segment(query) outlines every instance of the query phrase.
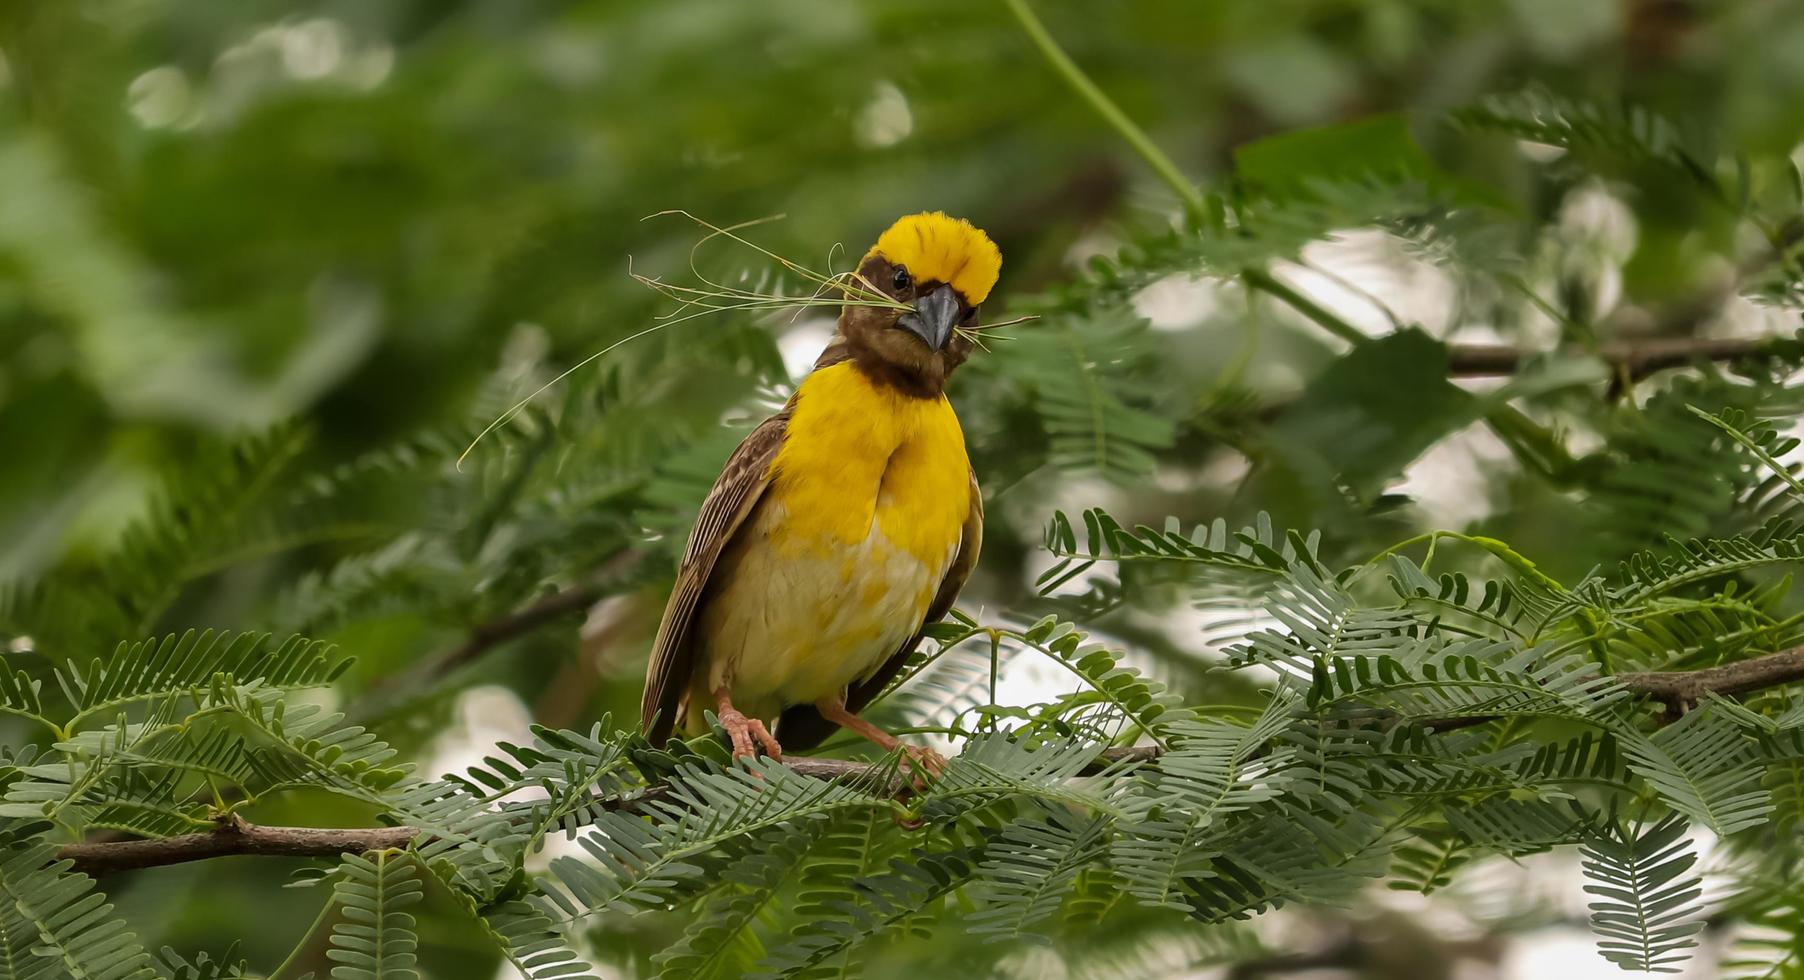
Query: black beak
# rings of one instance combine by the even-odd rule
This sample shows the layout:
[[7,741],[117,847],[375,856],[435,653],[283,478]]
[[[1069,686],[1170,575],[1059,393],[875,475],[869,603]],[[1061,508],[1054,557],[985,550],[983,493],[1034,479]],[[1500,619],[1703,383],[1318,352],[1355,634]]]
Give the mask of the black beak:
[[916,300],[913,312],[905,313],[899,318],[898,323],[921,337],[931,349],[937,351],[943,349],[952,335],[953,328],[960,314],[960,301],[950,285],[942,285]]

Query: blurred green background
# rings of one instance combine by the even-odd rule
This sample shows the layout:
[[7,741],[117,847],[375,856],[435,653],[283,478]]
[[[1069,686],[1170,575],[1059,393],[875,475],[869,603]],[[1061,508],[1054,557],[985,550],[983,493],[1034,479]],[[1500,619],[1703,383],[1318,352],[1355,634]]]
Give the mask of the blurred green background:
[[[991,504],[985,565],[965,605],[1032,613],[1039,529],[1054,508],[1107,503],[1131,518],[1240,519],[1266,508],[1349,554],[1430,526],[1476,527],[1503,536],[1551,568],[1580,572],[1659,536],[1742,524],[1730,485],[1636,510],[1610,498],[1686,472],[1684,454],[1649,455],[1639,408],[1618,400],[1595,364],[1512,393],[1579,461],[1536,471],[1519,443],[1487,432],[1462,397],[1384,399],[1420,379],[1446,386],[1433,344],[1321,376],[1346,346],[1278,303],[1178,264],[1104,314],[1071,302],[1061,284],[1097,282],[1089,258],[1158,241],[1181,204],[1048,68],[1001,3],[936,0],[272,3],[259,0],[9,0],[0,7],[0,572],[22,623],[54,623],[34,582],[109,590],[118,555],[184,548],[158,602],[121,599],[118,617],[10,632],[14,651],[83,662],[124,639],[196,626],[306,631],[338,640],[360,663],[331,697],[431,769],[464,763],[533,720],[570,727],[633,714],[644,653],[687,513],[740,433],[781,394],[826,336],[819,318],[693,320],[625,346],[552,391],[455,469],[449,461],[499,411],[571,363],[649,325],[670,307],[627,273],[685,276],[695,226],[651,213],[677,207],[722,223],[781,214],[756,240],[818,269],[857,253],[899,213],[940,208],[986,227],[1006,256],[991,314],[1044,313],[961,373],[954,391]],[[1762,248],[1787,240],[1804,119],[1804,4],[1667,0],[1266,0],[1258,3],[1040,3],[1049,30],[1194,181],[1237,194],[1235,148],[1283,132],[1402,111],[1434,179],[1482,214],[1456,254],[1411,252],[1395,222],[1370,235],[1303,231],[1287,280],[1371,333],[1390,332],[1382,304],[1436,337],[1543,347],[1652,336],[1791,334],[1798,317],[1766,287]],[[142,873],[110,892],[148,944],[217,949],[238,938],[255,964],[274,965],[313,914],[319,895],[277,891],[272,861],[236,859]],[[1530,87],[1548,97],[1646,112],[1648,145],[1678,145],[1706,163],[1709,184],[1604,144],[1588,156],[1447,123],[1447,112]],[[1166,617],[1152,582],[1142,611],[1117,612],[1107,626],[1198,699],[1235,697],[1190,621]],[[482,625],[571,586],[610,596],[579,635],[576,615],[422,678]],[[1089,345],[1057,369],[1108,387],[1123,448],[1062,444],[1053,370],[1069,339]],[[424,917],[428,976],[494,977],[498,961],[454,916]],[[632,921],[597,930],[598,956],[624,975],[644,974],[669,925]],[[211,512],[169,514],[159,488],[214,481],[234,487]],[[748,252],[708,251],[706,269],[757,281],[771,270]],[[327,825],[361,818],[311,799],[264,818]],[[1362,419],[1371,442],[1347,448],[1346,418]],[[1718,377],[1722,404],[1746,401]]]

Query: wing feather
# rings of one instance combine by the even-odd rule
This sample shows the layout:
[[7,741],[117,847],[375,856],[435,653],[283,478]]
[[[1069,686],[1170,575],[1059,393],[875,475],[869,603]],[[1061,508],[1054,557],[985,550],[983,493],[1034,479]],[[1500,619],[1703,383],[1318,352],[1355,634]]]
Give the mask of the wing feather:
[[[920,628],[866,680],[852,684],[848,691],[847,707],[856,714],[879,695],[902,669],[923,638],[925,627],[937,622],[950,612],[980,555],[984,517],[982,496],[974,471],[970,475],[971,508],[962,529],[960,545],[930,604]],[[783,712],[776,734],[786,751],[800,751],[814,747],[837,730],[839,726],[827,721],[813,705],[797,705]]]
[[641,728],[655,745],[666,741],[675,727],[678,707],[696,666],[690,636],[695,615],[717,561],[769,486],[771,466],[783,441],[791,413],[787,407],[755,428],[731,455],[703,503],[685,549],[650,658],[641,708]]

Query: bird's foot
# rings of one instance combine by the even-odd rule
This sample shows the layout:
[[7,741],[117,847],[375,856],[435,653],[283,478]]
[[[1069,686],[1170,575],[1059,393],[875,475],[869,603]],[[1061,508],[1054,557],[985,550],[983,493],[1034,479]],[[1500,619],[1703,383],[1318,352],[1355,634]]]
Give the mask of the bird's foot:
[[749,719],[748,725],[751,734],[768,757],[775,761],[782,761],[783,757],[781,746],[764,722],[760,719]]
[[924,773],[936,778],[943,774],[948,765],[948,760],[942,755],[929,747],[905,744],[900,746],[907,763],[918,773]]
[[733,746],[733,758],[751,758],[757,756],[756,748],[762,748],[765,754],[774,760],[781,761],[782,757],[781,747],[762,720],[748,717],[736,709],[728,707],[717,712],[717,718],[722,728],[726,731]]
[[898,739],[848,710],[843,695],[814,702],[816,707],[825,719],[864,737],[890,753],[900,749],[907,764],[914,774],[913,781],[917,789],[925,789],[926,776],[939,777],[949,764],[943,755],[927,747],[903,744]]

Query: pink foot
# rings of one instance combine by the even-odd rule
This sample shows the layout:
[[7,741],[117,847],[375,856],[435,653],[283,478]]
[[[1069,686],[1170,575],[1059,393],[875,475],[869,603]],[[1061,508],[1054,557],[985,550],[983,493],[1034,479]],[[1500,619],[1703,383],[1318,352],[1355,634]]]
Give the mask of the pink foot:
[[729,707],[717,713],[718,721],[731,740],[734,758],[754,758],[757,753],[755,745],[763,750],[772,759],[780,761],[782,757],[780,745],[761,719],[749,718],[737,710]]

